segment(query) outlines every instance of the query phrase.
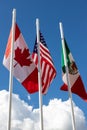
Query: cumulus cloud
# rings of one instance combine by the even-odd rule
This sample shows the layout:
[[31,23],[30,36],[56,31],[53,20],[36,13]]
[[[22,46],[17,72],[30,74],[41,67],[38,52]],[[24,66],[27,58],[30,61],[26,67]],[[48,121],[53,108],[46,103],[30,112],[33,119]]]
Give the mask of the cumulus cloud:
[[[69,100],[63,102],[61,99],[52,99],[54,100],[50,100],[49,104],[46,106],[45,104],[43,107],[44,126],[44,130],[72,130],[71,115],[71,111],[70,104]],[[14,94],[13,95],[12,113],[12,120],[11,125],[12,129],[10,130],[39,130],[39,109],[35,109],[31,106],[29,105],[24,101],[20,99],[18,95]],[[0,130],[5,130],[7,129],[7,125],[8,109],[8,92],[6,90],[2,90],[1,92],[0,90]],[[74,110],[75,114],[76,126],[77,130],[87,130],[87,124],[83,111],[74,104]]]

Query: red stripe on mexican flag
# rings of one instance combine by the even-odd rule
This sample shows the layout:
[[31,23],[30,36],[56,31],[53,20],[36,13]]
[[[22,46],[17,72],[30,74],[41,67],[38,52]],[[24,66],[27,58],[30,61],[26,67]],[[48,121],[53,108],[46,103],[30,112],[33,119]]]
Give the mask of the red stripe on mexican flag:
[[[80,78],[80,75],[74,83],[72,87],[71,88],[71,92],[76,94],[82,98],[83,100],[87,101],[87,94],[82,81],[81,76]],[[61,90],[65,91],[69,91],[68,90],[67,84],[63,84],[63,87],[62,85]]]

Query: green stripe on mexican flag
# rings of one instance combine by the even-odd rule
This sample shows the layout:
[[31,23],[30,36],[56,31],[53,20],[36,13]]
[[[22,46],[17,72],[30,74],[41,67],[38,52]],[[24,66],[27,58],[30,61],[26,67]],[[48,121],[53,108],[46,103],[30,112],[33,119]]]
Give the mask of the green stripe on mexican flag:
[[[64,40],[66,52],[66,59],[67,57],[66,61],[67,59],[68,70],[69,80],[70,82],[71,92],[76,94],[82,98],[83,100],[87,101],[87,94],[82,81],[81,77],[75,62],[71,53],[67,45],[66,40]],[[61,90],[68,91],[68,87],[67,83],[66,72],[64,58],[63,51],[62,52],[62,78],[64,83],[62,87],[61,86]],[[61,49],[63,50],[63,48]]]

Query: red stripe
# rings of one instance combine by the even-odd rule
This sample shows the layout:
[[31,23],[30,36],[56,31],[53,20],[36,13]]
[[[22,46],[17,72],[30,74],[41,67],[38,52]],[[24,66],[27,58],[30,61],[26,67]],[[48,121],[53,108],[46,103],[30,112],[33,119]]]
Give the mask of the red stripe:
[[[71,92],[78,95],[79,96],[84,100],[87,102],[87,94],[82,81],[81,77],[79,76],[75,83],[74,84],[71,88]],[[64,91],[68,91],[68,88],[66,84],[64,84],[60,89]]]
[[[12,37],[12,28],[11,28],[8,40],[5,53],[6,59],[8,57],[11,51],[11,47]],[[16,41],[20,34],[20,31],[16,23],[15,30],[15,41]]]
[[52,57],[51,59],[50,52],[48,50],[43,47],[43,45],[41,45],[41,49],[40,50],[41,54],[47,58],[48,58],[49,61],[52,62]]
[[44,52],[45,51],[47,54],[48,52],[50,56],[50,53],[48,49],[40,42],[40,48],[42,48]]
[[42,92],[43,93],[45,94],[47,91],[48,87],[50,84],[50,78],[49,74],[50,70],[50,66],[48,70],[46,77],[47,75],[46,82],[44,84]]
[[55,78],[56,74],[56,70],[54,68],[50,68],[52,69],[52,74],[50,76],[50,82],[52,82],[52,79]]
[[[46,70],[46,66],[47,68],[46,63],[44,63],[44,67],[42,64],[43,69],[42,78],[44,81]],[[42,62],[41,61],[41,63],[42,63]]]
[[20,30],[17,24],[16,23],[15,30],[15,42],[17,40],[20,34]]
[[42,57],[47,60],[48,60],[48,63],[49,61],[52,65],[52,59],[45,53],[41,50],[40,52]]
[[33,59],[35,64],[37,65],[38,63],[38,57],[36,53],[33,53],[32,55],[32,59]]

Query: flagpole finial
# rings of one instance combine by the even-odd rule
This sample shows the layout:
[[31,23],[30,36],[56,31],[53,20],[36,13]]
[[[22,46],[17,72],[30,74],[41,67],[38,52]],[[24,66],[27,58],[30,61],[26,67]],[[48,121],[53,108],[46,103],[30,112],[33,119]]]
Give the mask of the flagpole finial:
[[64,39],[63,27],[62,22],[60,22],[59,25],[60,29],[61,39]]
[[12,14],[13,12],[13,15],[16,14],[16,9],[14,7]]
[[12,15],[13,18],[12,19],[12,26],[14,26],[16,19],[16,9],[14,8],[12,12],[13,17]]
[[39,23],[39,18],[36,18],[36,24],[38,27]]
[[39,23],[39,19],[37,17],[36,22],[36,27],[37,39],[37,43],[41,42],[40,41],[39,30],[40,30]]

